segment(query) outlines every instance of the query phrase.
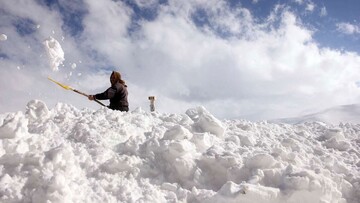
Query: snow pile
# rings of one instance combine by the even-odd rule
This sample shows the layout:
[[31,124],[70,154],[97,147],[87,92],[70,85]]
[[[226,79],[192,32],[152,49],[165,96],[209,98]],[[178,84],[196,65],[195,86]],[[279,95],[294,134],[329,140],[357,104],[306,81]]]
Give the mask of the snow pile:
[[60,43],[52,37],[50,37],[44,41],[45,49],[50,62],[51,67],[53,71],[58,71],[59,67],[63,62],[65,60],[64,56],[64,52],[61,47]]
[[0,202],[188,202],[243,202],[254,203],[265,202],[280,203],[311,202],[334,203],[343,202],[358,203],[360,198],[360,125],[346,124],[331,126],[320,123],[308,123],[296,125],[280,124],[272,124],[265,122],[256,123],[240,120],[218,120],[203,107],[189,109],[184,115],[151,113],[138,109],[128,113],[115,111],[104,108],[94,111],[86,109],[80,110],[65,104],[59,104],[51,110],[42,101],[34,100],[28,103],[26,112],[9,113],[0,115]]
[[335,107],[321,111],[316,113],[303,116],[299,117],[290,118],[286,118],[273,120],[273,122],[279,123],[280,122],[294,124],[302,123],[307,122],[313,122],[318,121],[330,124],[336,125],[342,122],[343,123],[360,123],[360,104],[354,104],[350,105],[344,105]]

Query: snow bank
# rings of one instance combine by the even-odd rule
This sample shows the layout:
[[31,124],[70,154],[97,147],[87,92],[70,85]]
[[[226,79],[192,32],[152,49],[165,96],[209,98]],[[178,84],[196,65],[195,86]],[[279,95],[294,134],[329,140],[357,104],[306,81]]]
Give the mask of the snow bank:
[[94,111],[88,109],[80,110],[65,104],[59,104],[51,110],[42,101],[35,100],[28,102],[26,111],[0,115],[0,202],[190,202],[222,202],[281,203],[310,202],[337,203],[341,202],[358,203],[360,198],[360,143],[359,139],[360,125],[342,124],[338,126],[329,126],[319,123],[307,123],[299,125],[275,124],[264,122],[255,123],[241,120],[218,120],[203,107],[191,109],[180,115],[155,113],[149,113],[139,109],[127,113],[115,111],[104,108]]
[[272,120],[272,122],[280,123],[280,122],[284,123],[295,124],[307,122],[323,122],[328,124],[337,125],[340,123],[353,123],[355,124],[360,123],[360,105],[358,104],[353,104],[349,105],[344,105],[338,106],[321,111],[316,113],[305,115],[300,117],[286,118]]
[[60,65],[62,65],[64,60],[65,60],[64,56],[64,52],[60,44],[57,40],[52,37],[50,37],[44,41],[45,48],[50,64],[53,71],[58,71]]

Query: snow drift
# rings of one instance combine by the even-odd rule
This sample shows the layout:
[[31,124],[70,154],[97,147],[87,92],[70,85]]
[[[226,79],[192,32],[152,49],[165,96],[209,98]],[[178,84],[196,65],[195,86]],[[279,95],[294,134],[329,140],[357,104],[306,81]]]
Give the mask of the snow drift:
[[336,125],[342,122],[343,123],[360,123],[360,104],[352,104],[350,105],[344,105],[338,106],[321,111],[316,113],[305,115],[300,117],[286,118],[272,120],[272,122],[281,123],[297,124],[307,122],[314,122],[318,121],[330,124]]
[[190,109],[183,114],[148,113],[139,108],[131,112],[120,112],[102,108],[95,111],[87,109],[79,110],[67,104],[59,104],[50,110],[43,101],[33,100],[28,103],[26,112],[0,114],[0,202],[191,202],[247,202],[251,203],[268,202],[276,203],[309,202],[334,203],[343,202],[358,203],[360,198],[360,125],[346,124],[331,126],[315,122],[295,125],[260,122],[255,123],[243,120],[218,120],[203,107]]

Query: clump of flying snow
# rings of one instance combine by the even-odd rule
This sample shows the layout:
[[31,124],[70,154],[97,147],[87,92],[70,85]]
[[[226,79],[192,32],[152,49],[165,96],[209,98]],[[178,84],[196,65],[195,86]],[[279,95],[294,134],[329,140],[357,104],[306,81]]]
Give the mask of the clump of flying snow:
[[7,40],[7,35],[3,34],[0,34],[0,41],[4,41]]
[[149,113],[139,108],[131,112],[114,111],[104,108],[95,111],[87,109],[79,110],[72,106],[60,103],[50,110],[43,101],[33,100],[28,103],[25,112],[0,114],[0,202],[207,202],[286,203],[291,202],[358,203],[360,196],[360,125],[352,124],[343,124],[332,126],[317,122],[293,125],[239,120],[219,120],[203,107],[199,107],[187,110],[184,114]]
[[50,64],[51,67],[53,71],[57,71],[59,70],[59,66],[62,65],[64,60],[65,60],[64,56],[64,52],[60,44],[57,40],[52,37],[50,37],[44,41],[45,48]]
[[78,66],[77,65],[76,63],[72,63],[71,68],[74,69]]

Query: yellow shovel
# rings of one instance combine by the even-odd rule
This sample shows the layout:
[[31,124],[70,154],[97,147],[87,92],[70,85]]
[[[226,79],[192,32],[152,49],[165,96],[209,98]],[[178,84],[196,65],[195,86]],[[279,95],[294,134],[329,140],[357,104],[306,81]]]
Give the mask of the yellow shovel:
[[[54,80],[49,77],[48,78],[49,80],[57,84],[63,88],[67,90],[71,90],[75,92],[84,96],[88,97],[89,95],[86,94],[70,87],[70,86],[65,85],[58,82]],[[103,106],[107,106],[105,105],[99,101],[95,99],[94,100],[94,101]]]

